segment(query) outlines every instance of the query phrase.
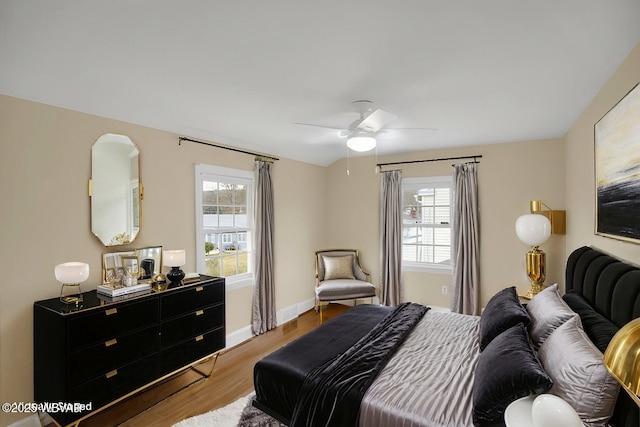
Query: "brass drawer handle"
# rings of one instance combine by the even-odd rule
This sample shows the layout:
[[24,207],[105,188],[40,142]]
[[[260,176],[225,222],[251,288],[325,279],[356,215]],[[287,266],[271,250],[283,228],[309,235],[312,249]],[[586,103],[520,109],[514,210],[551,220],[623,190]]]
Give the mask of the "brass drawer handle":
[[105,375],[107,379],[111,378],[117,375],[118,373],[117,369],[116,369],[109,372]]
[[117,344],[117,338],[116,340],[115,338],[105,342],[105,347],[109,347],[114,345]]
[[111,308],[113,309],[109,309],[105,311],[105,314],[108,316],[115,314],[117,314],[117,308]]
[[200,335],[196,337],[195,340],[196,342],[200,341],[204,339],[204,336],[202,335]]
[[196,317],[197,316],[200,316],[204,314],[204,311],[203,310],[199,310],[195,312]]
[[201,286],[199,286],[195,288],[195,291],[198,292],[203,291],[203,287]]

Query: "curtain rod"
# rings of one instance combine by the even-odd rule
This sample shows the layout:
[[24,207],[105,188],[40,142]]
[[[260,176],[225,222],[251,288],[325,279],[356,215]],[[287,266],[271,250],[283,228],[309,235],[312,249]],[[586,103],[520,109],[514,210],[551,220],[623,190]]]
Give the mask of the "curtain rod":
[[186,141],[201,144],[232,151],[251,155],[265,159],[276,161],[280,160],[280,159],[272,156],[240,149],[223,145],[200,141],[185,137],[179,137],[179,144],[180,146],[182,141]]
[[445,161],[465,159],[473,159],[473,163],[479,163],[478,158],[482,158],[482,155],[473,155],[469,156],[451,157],[444,158],[428,159],[408,161],[393,162],[385,163],[379,163],[376,165],[380,168],[385,166],[394,165],[404,164],[417,163],[431,162],[440,161]]

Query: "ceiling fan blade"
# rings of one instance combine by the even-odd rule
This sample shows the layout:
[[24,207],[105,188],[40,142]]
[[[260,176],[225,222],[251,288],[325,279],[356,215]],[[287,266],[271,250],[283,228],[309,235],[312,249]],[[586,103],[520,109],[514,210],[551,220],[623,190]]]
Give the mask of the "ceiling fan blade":
[[306,123],[295,122],[294,125],[298,125],[305,126],[315,127],[327,129],[337,130],[341,131],[345,131],[347,129],[342,128],[334,127],[319,125],[312,124]]
[[376,132],[390,122],[397,119],[399,117],[397,115],[381,109],[377,109],[369,115],[362,120],[357,126],[357,128],[364,130],[368,132]]
[[439,128],[421,127],[403,127],[399,128],[386,128],[389,130],[420,130],[437,131],[438,129]]

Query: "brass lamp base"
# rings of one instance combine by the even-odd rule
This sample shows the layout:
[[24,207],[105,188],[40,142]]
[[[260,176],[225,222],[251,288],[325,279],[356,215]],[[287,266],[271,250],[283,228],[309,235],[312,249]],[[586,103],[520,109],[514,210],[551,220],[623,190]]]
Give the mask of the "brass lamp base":
[[[75,304],[77,305],[83,302],[83,298],[79,283],[77,284],[62,284],[61,289],[60,297],[60,301],[66,304]],[[65,287],[69,287],[76,288],[78,292],[66,295],[65,294]]]
[[546,254],[535,245],[525,256],[526,270],[527,275],[531,283],[531,287],[523,298],[530,300],[534,298],[538,293],[544,289],[543,283],[545,279]]
[[531,288],[528,290],[526,294],[523,298],[530,300],[534,298],[538,293],[542,291],[544,287],[540,284],[532,284]]

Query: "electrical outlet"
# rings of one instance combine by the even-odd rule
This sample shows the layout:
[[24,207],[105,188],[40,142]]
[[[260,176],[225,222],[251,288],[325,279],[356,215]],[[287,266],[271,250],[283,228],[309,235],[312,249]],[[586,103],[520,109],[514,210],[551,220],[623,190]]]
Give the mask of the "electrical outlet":
[[443,287],[442,285],[442,294],[445,295],[443,294],[448,294],[448,286],[444,285]]

